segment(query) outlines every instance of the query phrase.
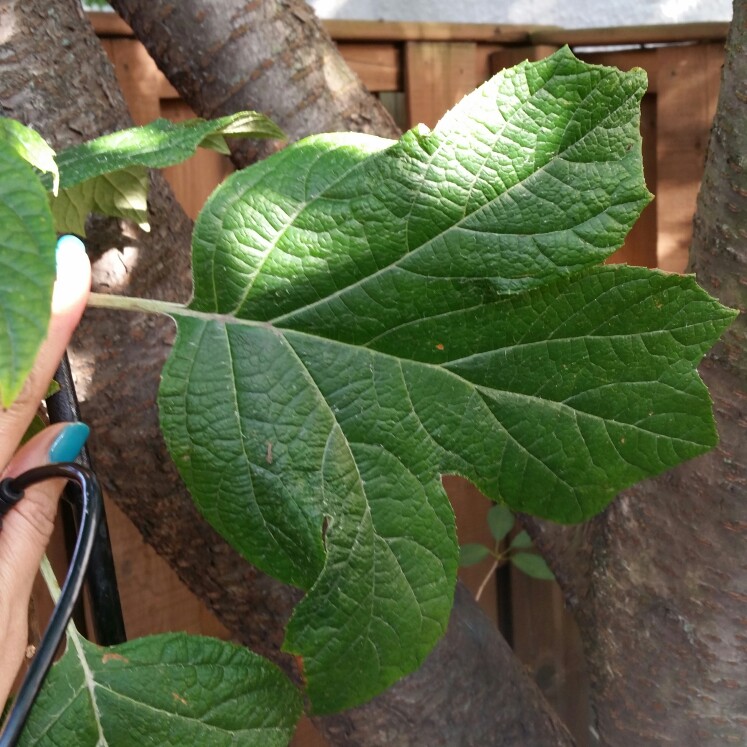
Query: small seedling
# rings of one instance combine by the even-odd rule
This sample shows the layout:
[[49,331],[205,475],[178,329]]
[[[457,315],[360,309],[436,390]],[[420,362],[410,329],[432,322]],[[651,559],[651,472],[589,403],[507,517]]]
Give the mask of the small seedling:
[[474,565],[489,557],[493,557],[493,562],[474,596],[479,600],[489,580],[498,568],[510,562],[518,569],[530,577],[541,580],[554,580],[554,575],[546,563],[543,557],[535,552],[525,552],[533,548],[533,543],[527,532],[523,530],[517,533],[505,549],[501,549],[502,544],[516,524],[514,514],[505,505],[495,505],[488,512],[487,519],[491,534],[496,543],[492,549],[480,543],[466,543],[460,546],[459,565],[463,567]]

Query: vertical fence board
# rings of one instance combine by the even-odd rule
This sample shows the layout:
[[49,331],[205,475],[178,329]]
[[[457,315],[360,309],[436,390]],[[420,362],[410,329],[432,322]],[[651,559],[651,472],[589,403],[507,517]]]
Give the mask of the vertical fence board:
[[[634,67],[642,68],[647,71],[649,84],[641,105],[641,127],[644,173],[648,189],[656,196],[658,188],[657,177],[657,102],[658,64],[659,58],[655,50],[635,50],[628,50],[597,53],[581,54],[582,59],[594,64],[614,66],[627,71]],[[624,263],[655,268],[658,262],[657,250],[658,242],[658,219],[657,204],[655,200],[645,208],[641,216],[628,235],[623,246],[608,259],[612,263]]]
[[690,46],[686,51],[676,46],[658,49],[657,146],[657,214],[659,234],[658,249],[658,266],[666,271],[682,272],[686,269],[696,200],[702,174],[709,133],[715,111],[720,83],[720,72],[723,61],[723,46],[716,44]]
[[114,503],[107,500],[106,508],[117,572],[118,582],[128,638],[132,639],[149,634],[178,630],[196,634],[209,635],[226,640],[230,639],[230,634],[217,620],[203,603],[184,585],[167,563],[145,542],[136,528]]
[[132,39],[112,39],[107,41],[105,49],[114,67],[117,79],[121,88],[133,119],[136,125],[147,124],[160,116],[160,108],[159,95],[164,77],[148,54],[143,45]]
[[[459,544],[479,543],[491,548],[495,545],[487,524],[486,515],[493,503],[484,496],[470,483],[462,478],[454,476],[445,476],[442,480],[455,511],[458,538]],[[476,594],[490,570],[493,558],[488,558],[475,565],[459,569],[459,578],[473,594]],[[480,607],[498,625],[497,588],[494,575],[485,586],[479,601]]]
[[446,111],[474,89],[480,81],[476,80],[475,67],[475,56],[476,44],[465,42],[406,42],[405,47],[405,65],[404,82],[408,105],[409,126],[422,123],[432,128]]
[[390,114],[398,128],[403,131],[408,129],[409,122],[407,110],[407,104],[405,94],[401,91],[391,92],[383,91],[378,94],[378,98]]
[[401,58],[401,46],[393,43],[369,43],[365,44],[347,43],[339,43],[338,49],[348,65],[359,77],[370,92],[397,91],[402,89],[401,74],[402,69]]
[[[623,246],[608,259],[609,263],[623,263],[653,268],[657,267],[658,219],[656,200],[646,207],[626,238]],[[648,94],[643,97],[641,108],[641,125],[644,173],[648,188],[655,196],[657,189],[657,165],[656,96]]]
[[575,738],[578,747],[589,746],[589,684],[579,631],[572,616],[565,608],[562,593],[555,582],[533,580],[512,567],[511,572],[511,606],[513,618],[513,649],[526,666],[550,704],[554,707]]
[[[182,164],[164,169],[163,174],[169,182],[177,199],[189,217],[194,220],[210,194],[233,170],[230,159],[214,151],[200,148],[193,157]],[[195,115],[191,108],[179,99],[162,99],[160,103],[161,116],[174,121],[183,121],[194,117]]]

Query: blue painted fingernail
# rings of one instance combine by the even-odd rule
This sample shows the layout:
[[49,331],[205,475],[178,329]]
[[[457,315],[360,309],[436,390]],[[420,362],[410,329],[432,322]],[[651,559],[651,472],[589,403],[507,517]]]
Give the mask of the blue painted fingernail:
[[56,265],[58,270],[65,260],[65,256],[69,256],[73,254],[85,254],[85,246],[80,239],[73,235],[64,235],[58,239],[56,247]]
[[53,442],[48,454],[49,461],[53,463],[70,462],[74,461],[79,454],[88,437],[90,430],[88,426],[83,423],[77,422],[66,425]]

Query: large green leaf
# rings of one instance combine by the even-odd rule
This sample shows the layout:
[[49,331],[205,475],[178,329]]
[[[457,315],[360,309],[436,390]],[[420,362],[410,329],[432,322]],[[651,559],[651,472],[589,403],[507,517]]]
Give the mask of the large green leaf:
[[149,181],[147,169],[171,166],[189,158],[200,146],[227,153],[226,137],[283,138],[283,132],[265,116],[252,112],[243,112],[213,120],[195,119],[179,123],[159,119],[147,125],[113,133],[62,151],[57,158],[60,174],[60,193],[51,201],[57,231],[83,235],[85,219],[92,212],[129,219],[147,228],[147,197]]
[[273,665],[243,648],[214,639],[178,634],[158,635],[107,648],[101,648],[83,639],[74,630],[68,637],[68,647],[62,659],[52,668],[23,733],[21,745],[67,747],[157,745],[161,747],[191,745],[258,747],[283,747],[288,744],[301,711],[300,696],[288,679]]
[[0,404],[4,407],[9,406],[21,389],[47,331],[55,272],[54,248],[56,240],[46,194],[34,170],[18,151],[19,140],[12,142],[0,136],[0,279]]
[[582,64],[564,49],[544,62],[522,65],[493,79],[450,112],[432,133],[411,130],[396,144],[360,135],[312,137],[229,179],[211,198],[197,222],[194,237],[195,296],[189,308],[177,313],[178,337],[159,393],[162,424],[172,456],[203,513],[246,557],[275,576],[309,590],[290,623],[284,647],[302,657],[309,695],[317,712],[359,704],[418,665],[447,627],[457,562],[453,515],[440,481],[443,473],[463,474],[494,500],[562,522],[580,521],[602,509],[621,488],[710,448],[716,441],[708,396],[693,367],[733,316],[687,278],[627,267],[592,267],[616,249],[649,197],[641,173],[638,103],[645,85],[644,75]]

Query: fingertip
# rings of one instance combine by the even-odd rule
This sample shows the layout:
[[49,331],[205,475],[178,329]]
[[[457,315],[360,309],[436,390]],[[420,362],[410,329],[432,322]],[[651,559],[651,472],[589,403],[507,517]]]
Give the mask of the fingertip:
[[58,241],[56,247],[56,257],[57,273],[52,305],[52,312],[57,315],[66,313],[76,309],[82,310],[90,285],[90,265],[83,242],[77,237],[72,235],[63,235]]
[[65,256],[71,253],[76,254],[85,253],[85,246],[81,240],[76,236],[71,234],[67,234],[60,237],[57,242],[56,247],[56,255],[58,267],[64,260]]
[[56,436],[49,449],[48,455],[48,459],[50,463],[70,462],[74,461],[78,456],[87,440],[90,433],[89,427],[85,424],[81,422],[74,422],[65,425]]

